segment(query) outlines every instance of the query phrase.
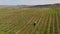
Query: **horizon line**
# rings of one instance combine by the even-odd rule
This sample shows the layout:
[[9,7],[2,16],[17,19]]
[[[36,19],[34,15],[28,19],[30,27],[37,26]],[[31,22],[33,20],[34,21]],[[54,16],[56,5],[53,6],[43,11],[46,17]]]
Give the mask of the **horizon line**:
[[[44,5],[55,4],[60,4],[60,3],[48,3],[46,4],[31,4],[34,5]],[[21,5],[19,4],[9,4],[12,5]],[[28,4],[20,4],[23,5],[30,5]]]

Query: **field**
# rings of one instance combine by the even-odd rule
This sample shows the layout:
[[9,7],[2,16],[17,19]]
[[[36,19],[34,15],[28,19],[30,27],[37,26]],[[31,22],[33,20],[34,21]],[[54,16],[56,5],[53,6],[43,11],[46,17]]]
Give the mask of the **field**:
[[[0,34],[60,34],[60,8],[53,8],[49,7],[51,8],[0,8]],[[33,26],[34,22],[36,22],[36,23],[35,27],[34,24]]]

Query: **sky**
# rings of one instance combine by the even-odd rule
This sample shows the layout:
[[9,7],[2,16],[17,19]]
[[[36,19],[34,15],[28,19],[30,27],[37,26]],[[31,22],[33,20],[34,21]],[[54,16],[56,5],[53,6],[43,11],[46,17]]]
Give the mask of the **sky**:
[[0,5],[38,5],[49,4],[60,3],[60,0],[0,0]]

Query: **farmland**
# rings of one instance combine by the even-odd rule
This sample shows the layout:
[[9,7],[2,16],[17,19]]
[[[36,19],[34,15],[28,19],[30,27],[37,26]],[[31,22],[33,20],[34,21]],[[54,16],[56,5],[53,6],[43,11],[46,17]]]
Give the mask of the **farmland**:
[[[12,8],[1,8],[0,11],[0,34],[56,34],[60,34],[60,8],[55,8],[49,7],[51,8],[16,8],[18,9]],[[33,26],[34,22],[36,22],[36,23],[35,27],[34,24]],[[2,33],[2,32],[3,32],[4,33]]]

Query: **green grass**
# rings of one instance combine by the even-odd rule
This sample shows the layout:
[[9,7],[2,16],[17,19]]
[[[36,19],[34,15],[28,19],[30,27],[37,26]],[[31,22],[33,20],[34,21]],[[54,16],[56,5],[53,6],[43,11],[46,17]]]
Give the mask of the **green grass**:
[[0,31],[0,34],[10,34],[10,33],[2,31]]
[[[28,31],[29,34],[32,32],[33,29],[34,29],[33,24],[30,24],[26,26],[25,29],[23,27],[28,23],[29,20],[31,20],[31,18],[34,16],[34,19],[31,21],[31,23],[34,23],[34,19],[36,20],[39,20],[39,18],[41,18],[41,20],[37,27],[36,27],[37,29],[36,30],[37,32],[41,32],[41,31],[43,32],[42,30],[43,30],[44,27],[45,21],[46,20],[46,16],[48,16],[48,21],[47,21],[48,22],[46,26],[44,31],[45,34],[47,34],[48,24],[49,24],[49,20],[50,20],[49,18],[50,18],[50,15],[52,20],[51,20],[52,21],[50,26],[50,34],[52,34],[53,33],[53,18],[55,18],[55,15],[57,14],[58,18],[60,17],[60,9],[57,9],[57,8],[24,8],[22,9],[22,8],[13,9],[13,8],[9,9],[8,8],[2,8],[2,9],[0,9],[0,34],[5,34],[6,33],[6,34],[12,34],[15,33],[23,28],[24,30],[22,31],[21,32],[23,32],[23,34],[25,34],[25,32],[23,32],[23,31],[25,31],[25,29],[26,29],[26,31]],[[39,26],[41,25],[41,22],[44,22],[43,24],[42,27]],[[32,33],[35,34],[35,32]],[[35,19],[37,17],[37,19]],[[27,30],[26,28],[28,28]],[[42,16],[42,17],[39,17]],[[55,27],[56,28],[57,26]],[[19,34],[20,34],[20,31]],[[27,26],[29,26],[27,27]],[[1,30],[3,30],[1,31]],[[11,32],[13,32],[11,33]],[[24,10],[23,9],[24,9]],[[53,16],[54,15],[54,16]],[[44,20],[43,19],[44,19]],[[59,19],[60,20],[60,19]],[[43,20],[43,21],[42,20]],[[55,24],[56,25],[56,24]],[[56,29],[57,30],[57,29]]]

